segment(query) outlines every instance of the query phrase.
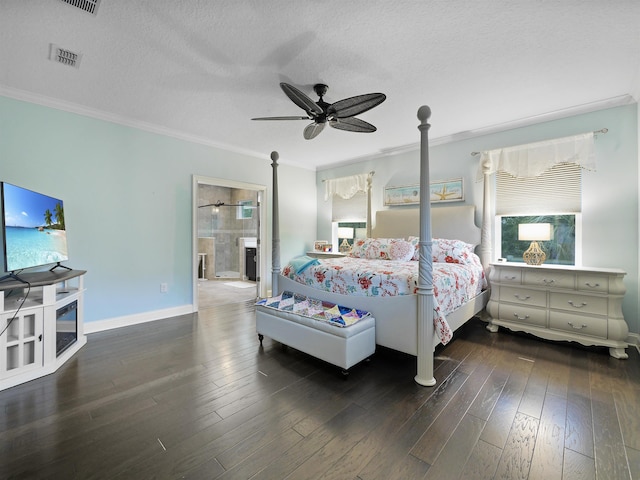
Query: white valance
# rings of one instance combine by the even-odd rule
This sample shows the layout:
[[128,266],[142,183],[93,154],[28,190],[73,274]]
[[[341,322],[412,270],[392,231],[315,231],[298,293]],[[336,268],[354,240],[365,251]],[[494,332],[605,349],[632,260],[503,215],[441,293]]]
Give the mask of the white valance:
[[500,171],[506,172],[517,178],[524,178],[537,177],[558,163],[574,163],[587,170],[596,170],[596,165],[594,147],[594,132],[545,141],[482,152],[477,180],[482,180],[483,176],[482,166],[488,164],[490,174]]
[[332,195],[337,195],[345,199],[350,199],[359,192],[368,192],[370,188],[372,173],[367,173],[332,179],[325,180],[325,201],[329,199]]

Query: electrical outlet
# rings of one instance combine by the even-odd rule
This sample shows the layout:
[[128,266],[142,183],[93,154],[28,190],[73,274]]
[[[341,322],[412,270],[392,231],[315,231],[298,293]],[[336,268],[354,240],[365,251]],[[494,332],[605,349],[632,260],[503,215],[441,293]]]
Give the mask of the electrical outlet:
[[166,283],[161,283],[160,286],[160,292],[163,293],[167,293],[168,291],[168,284]]

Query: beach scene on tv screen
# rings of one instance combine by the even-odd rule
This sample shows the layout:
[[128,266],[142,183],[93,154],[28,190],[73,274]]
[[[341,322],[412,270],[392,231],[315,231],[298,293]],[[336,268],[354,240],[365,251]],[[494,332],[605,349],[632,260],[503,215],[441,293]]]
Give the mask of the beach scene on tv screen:
[[5,231],[6,271],[14,271],[37,266],[51,264],[68,260],[63,201],[35,192],[5,183],[4,188],[4,215]]

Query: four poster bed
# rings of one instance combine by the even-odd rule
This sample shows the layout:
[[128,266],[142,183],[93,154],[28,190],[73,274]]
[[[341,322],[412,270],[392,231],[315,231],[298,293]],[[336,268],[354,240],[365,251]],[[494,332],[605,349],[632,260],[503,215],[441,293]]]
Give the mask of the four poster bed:
[[[280,266],[277,165],[278,154],[273,151],[273,204],[272,291],[274,296],[285,291],[367,312],[375,319],[375,344],[417,356],[416,382],[425,386],[435,386],[433,374],[433,351],[438,344],[449,340],[453,331],[484,309],[489,297],[484,272],[490,259],[489,219],[483,219],[482,230],[475,225],[475,207],[466,205],[431,209],[429,195],[420,195],[420,209],[399,208],[378,211],[370,240],[364,240],[360,253],[373,249],[388,260],[367,260],[383,265],[387,269],[412,270],[408,291],[400,292],[402,281],[376,280],[377,290],[384,290],[383,282],[391,286],[378,296],[370,291],[353,295],[354,287],[342,287],[343,292],[315,289],[313,276],[322,280],[321,284],[328,285],[323,275],[332,272],[343,273],[345,266],[338,263],[343,259],[316,261],[323,274],[310,272],[311,279],[297,278],[299,272],[288,265],[282,271]],[[430,109],[424,105],[418,111],[421,135],[420,162],[420,192],[429,192],[429,163],[428,136]],[[453,291],[466,292],[455,305],[448,300],[434,298],[434,290],[445,290],[444,285],[453,282]],[[406,248],[407,239],[412,241],[412,255],[401,259],[389,256],[390,249]],[[467,262],[475,272],[469,288],[461,286],[468,274],[460,270]],[[455,273],[442,283],[440,277],[452,268]],[[484,212],[489,201],[485,178]],[[481,245],[479,258],[472,252],[476,245]],[[262,331],[258,320],[258,334],[270,335],[268,331]],[[386,279],[390,278],[390,272],[385,271],[381,274]],[[349,257],[345,264],[361,260]],[[367,279],[376,278],[374,273],[366,273]],[[439,257],[446,254],[447,260]]]

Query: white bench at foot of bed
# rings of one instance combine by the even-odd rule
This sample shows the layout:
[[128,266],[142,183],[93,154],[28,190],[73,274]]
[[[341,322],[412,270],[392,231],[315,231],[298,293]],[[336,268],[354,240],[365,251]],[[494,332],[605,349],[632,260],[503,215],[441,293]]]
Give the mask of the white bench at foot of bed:
[[270,308],[259,305],[256,308],[256,328],[261,344],[263,336],[269,337],[283,344],[342,368],[344,374],[352,366],[370,357],[375,351],[375,319],[371,317],[364,318],[356,323],[347,327],[337,327],[328,323],[316,320],[289,312]]

